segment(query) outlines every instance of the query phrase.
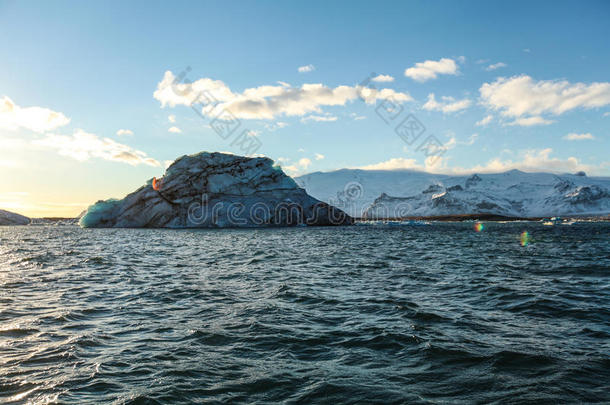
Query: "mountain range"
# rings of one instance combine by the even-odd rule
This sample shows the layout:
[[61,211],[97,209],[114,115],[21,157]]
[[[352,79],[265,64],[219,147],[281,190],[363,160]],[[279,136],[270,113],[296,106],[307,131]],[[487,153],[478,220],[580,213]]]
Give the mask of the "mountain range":
[[294,180],[315,198],[338,207],[353,217],[370,219],[482,214],[489,214],[513,217],[533,217],[579,215],[602,215],[610,213],[610,177],[588,177],[583,171],[573,174],[527,173],[517,170],[491,174],[452,175],[434,174],[410,170],[395,170],[391,171],[375,170],[343,169],[330,172],[316,172],[298,177]]

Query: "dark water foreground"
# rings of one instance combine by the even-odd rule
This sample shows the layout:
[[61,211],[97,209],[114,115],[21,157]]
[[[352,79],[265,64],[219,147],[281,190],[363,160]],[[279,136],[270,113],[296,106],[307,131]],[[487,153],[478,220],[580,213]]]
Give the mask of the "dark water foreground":
[[[427,226],[357,226],[349,228],[178,231],[159,230],[84,230],[74,227],[0,227],[0,402],[109,403],[273,402],[300,403],[552,403],[610,402],[610,223],[545,226],[535,223],[489,224],[478,234],[469,224],[442,224]],[[531,243],[521,247],[519,235],[527,229]]]

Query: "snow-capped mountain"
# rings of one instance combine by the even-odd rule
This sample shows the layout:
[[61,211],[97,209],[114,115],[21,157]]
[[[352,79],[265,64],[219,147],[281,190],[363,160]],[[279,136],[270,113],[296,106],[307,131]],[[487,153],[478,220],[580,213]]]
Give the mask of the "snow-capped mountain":
[[0,225],[27,225],[30,223],[30,219],[24,216],[4,210],[0,210]]
[[388,171],[373,171],[344,169],[325,173],[318,172],[295,178],[296,182],[314,197],[334,205],[355,217],[376,218],[396,218],[410,216],[465,215],[487,213],[507,216],[526,217],[573,215],[600,215],[610,213],[610,177],[588,177],[581,172],[575,174],[527,173],[516,170],[494,174],[475,174],[467,176],[440,175],[408,170]]

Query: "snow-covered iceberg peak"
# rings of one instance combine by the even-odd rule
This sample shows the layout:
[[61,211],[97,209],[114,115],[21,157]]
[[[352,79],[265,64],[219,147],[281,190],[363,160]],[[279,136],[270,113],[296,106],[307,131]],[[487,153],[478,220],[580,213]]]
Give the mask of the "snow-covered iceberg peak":
[[228,154],[204,152],[178,158],[167,170],[163,178],[150,180],[147,184],[120,200],[101,201],[91,206],[79,222],[82,227],[134,227],[177,228],[236,227],[315,225],[341,225],[350,224],[354,221],[344,212],[310,196],[267,157],[251,158]]

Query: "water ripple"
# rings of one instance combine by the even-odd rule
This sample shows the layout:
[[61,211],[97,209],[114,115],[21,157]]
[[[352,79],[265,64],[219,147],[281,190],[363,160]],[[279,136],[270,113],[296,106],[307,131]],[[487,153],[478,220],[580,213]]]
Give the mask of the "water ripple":
[[[348,228],[232,230],[84,230],[74,227],[0,227],[0,401],[15,403],[90,403],[151,404],[203,402],[274,403],[497,403],[610,402],[610,228],[609,224],[578,224],[568,227],[545,227],[535,223],[489,224],[478,234],[467,224],[435,224],[425,227],[360,226]],[[518,237],[526,229],[532,236],[532,244],[522,248]]]

